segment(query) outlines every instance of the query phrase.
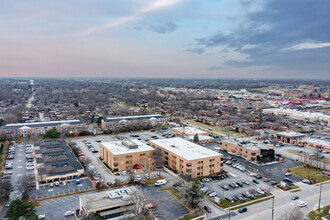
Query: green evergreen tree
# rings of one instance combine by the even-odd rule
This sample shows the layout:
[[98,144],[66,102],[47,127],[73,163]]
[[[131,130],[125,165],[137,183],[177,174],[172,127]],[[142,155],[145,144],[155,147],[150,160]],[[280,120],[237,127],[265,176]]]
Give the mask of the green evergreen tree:
[[56,128],[54,126],[53,128],[47,131],[45,135],[46,135],[47,138],[58,138],[60,135]]
[[186,197],[194,209],[195,208],[196,208],[199,203],[203,197],[203,195],[201,191],[200,190],[199,185],[194,182],[193,181],[192,187],[187,190],[186,193],[185,197]]
[[23,217],[23,219],[37,219],[36,210],[32,203],[30,202],[25,203],[20,200],[21,199],[17,199],[13,201],[12,202],[9,207],[5,216],[7,218],[10,220],[17,220],[21,217]]
[[196,133],[193,139],[193,142],[196,143],[200,142],[199,141],[199,138],[197,134]]

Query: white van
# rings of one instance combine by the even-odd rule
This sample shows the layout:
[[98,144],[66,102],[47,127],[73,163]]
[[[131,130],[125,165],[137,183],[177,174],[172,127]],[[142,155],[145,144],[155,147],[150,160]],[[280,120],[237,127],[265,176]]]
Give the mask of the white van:
[[165,185],[167,182],[167,180],[165,179],[161,179],[163,180],[157,180],[154,185],[157,186]]

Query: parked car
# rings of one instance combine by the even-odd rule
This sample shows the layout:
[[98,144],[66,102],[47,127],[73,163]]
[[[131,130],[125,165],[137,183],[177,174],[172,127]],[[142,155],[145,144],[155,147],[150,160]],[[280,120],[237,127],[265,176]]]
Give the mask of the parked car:
[[259,184],[259,181],[255,179],[252,180],[252,181],[257,184]]
[[291,197],[291,200],[295,200],[299,199],[299,196],[295,196]]
[[163,180],[157,180],[154,185],[157,186],[165,185],[167,182],[167,180],[165,179],[161,179]]
[[286,172],[285,175],[286,176],[291,176],[291,173],[290,172]]
[[226,185],[222,185],[221,187],[225,190],[229,190],[229,187]]
[[208,206],[204,206],[204,209],[209,213],[213,212],[212,211],[210,207]]
[[50,187],[54,187],[54,183],[50,183],[49,185]]
[[137,181],[143,180],[142,179],[140,175],[136,175],[135,177]]

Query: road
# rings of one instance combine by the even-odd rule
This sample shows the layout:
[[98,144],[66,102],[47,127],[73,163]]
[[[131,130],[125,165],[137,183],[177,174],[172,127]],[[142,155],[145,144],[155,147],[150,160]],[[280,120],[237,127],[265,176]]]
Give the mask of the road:
[[[275,196],[274,203],[275,208],[274,211],[274,219],[281,219],[281,216],[286,212],[291,210],[296,207],[300,201],[306,202],[308,205],[303,208],[299,208],[305,216],[311,211],[317,209],[318,205],[319,198],[320,186],[309,185],[301,183],[296,183],[303,189],[300,191],[295,193],[285,192],[281,190],[275,190],[272,192]],[[243,213],[231,218],[239,220],[241,219],[252,220],[267,219],[271,219],[272,209],[272,200],[267,200],[267,201],[260,203],[254,205],[248,206],[248,212]],[[321,206],[328,205],[330,204],[330,184],[324,184],[322,187],[322,193]],[[300,197],[298,200],[291,200],[292,195],[296,195]]]

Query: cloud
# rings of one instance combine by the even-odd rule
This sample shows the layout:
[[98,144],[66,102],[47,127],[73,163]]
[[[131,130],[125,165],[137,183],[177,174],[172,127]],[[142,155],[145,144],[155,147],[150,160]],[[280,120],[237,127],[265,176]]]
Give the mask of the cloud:
[[205,51],[205,49],[201,48],[190,48],[185,50],[187,51],[198,54],[203,54]]
[[138,30],[146,30],[154,32],[161,34],[164,34],[174,32],[176,29],[177,31],[177,25],[171,22],[167,22],[167,23],[155,25],[151,24],[143,25],[144,26],[133,27],[133,29]]
[[205,69],[212,71],[215,70],[223,70],[227,68],[220,66],[212,66],[214,67],[209,67]]
[[[194,48],[204,48],[204,52],[218,48],[220,49],[219,56],[229,50],[240,54],[244,54],[250,59],[246,60],[242,60],[238,57],[233,56],[226,60],[224,64],[236,67],[263,66],[273,66],[289,68],[299,71],[322,70],[329,68],[330,52],[330,45],[329,41],[330,37],[330,1],[312,0],[278,0],[274,1],[265,1],[262,10],[254,11],[246,14],[239,24],[231,25],[226,23],[227,30],[219,29],[216,33],[195,39],[195,43],[188,51],[195,52]],[[314,49],[318,49],[316,53]]]
[[144,8],[129,16],[124,17],[108,23],[104,25],[95,27],[89,29],[84,32],[84,35],[88,35],[93,33],[96,32],[120,26],[128,22],[141,18],[145,16],[149,13],[153,11],[156,11],[165,8],[169,7],[178,3],[183,0],[159,0],[150,4]]
[[282,49],[285,51],[292,51],[308,49],[318,49],[328,47],[330,47],[330,43],[302,43],[289,47]]

